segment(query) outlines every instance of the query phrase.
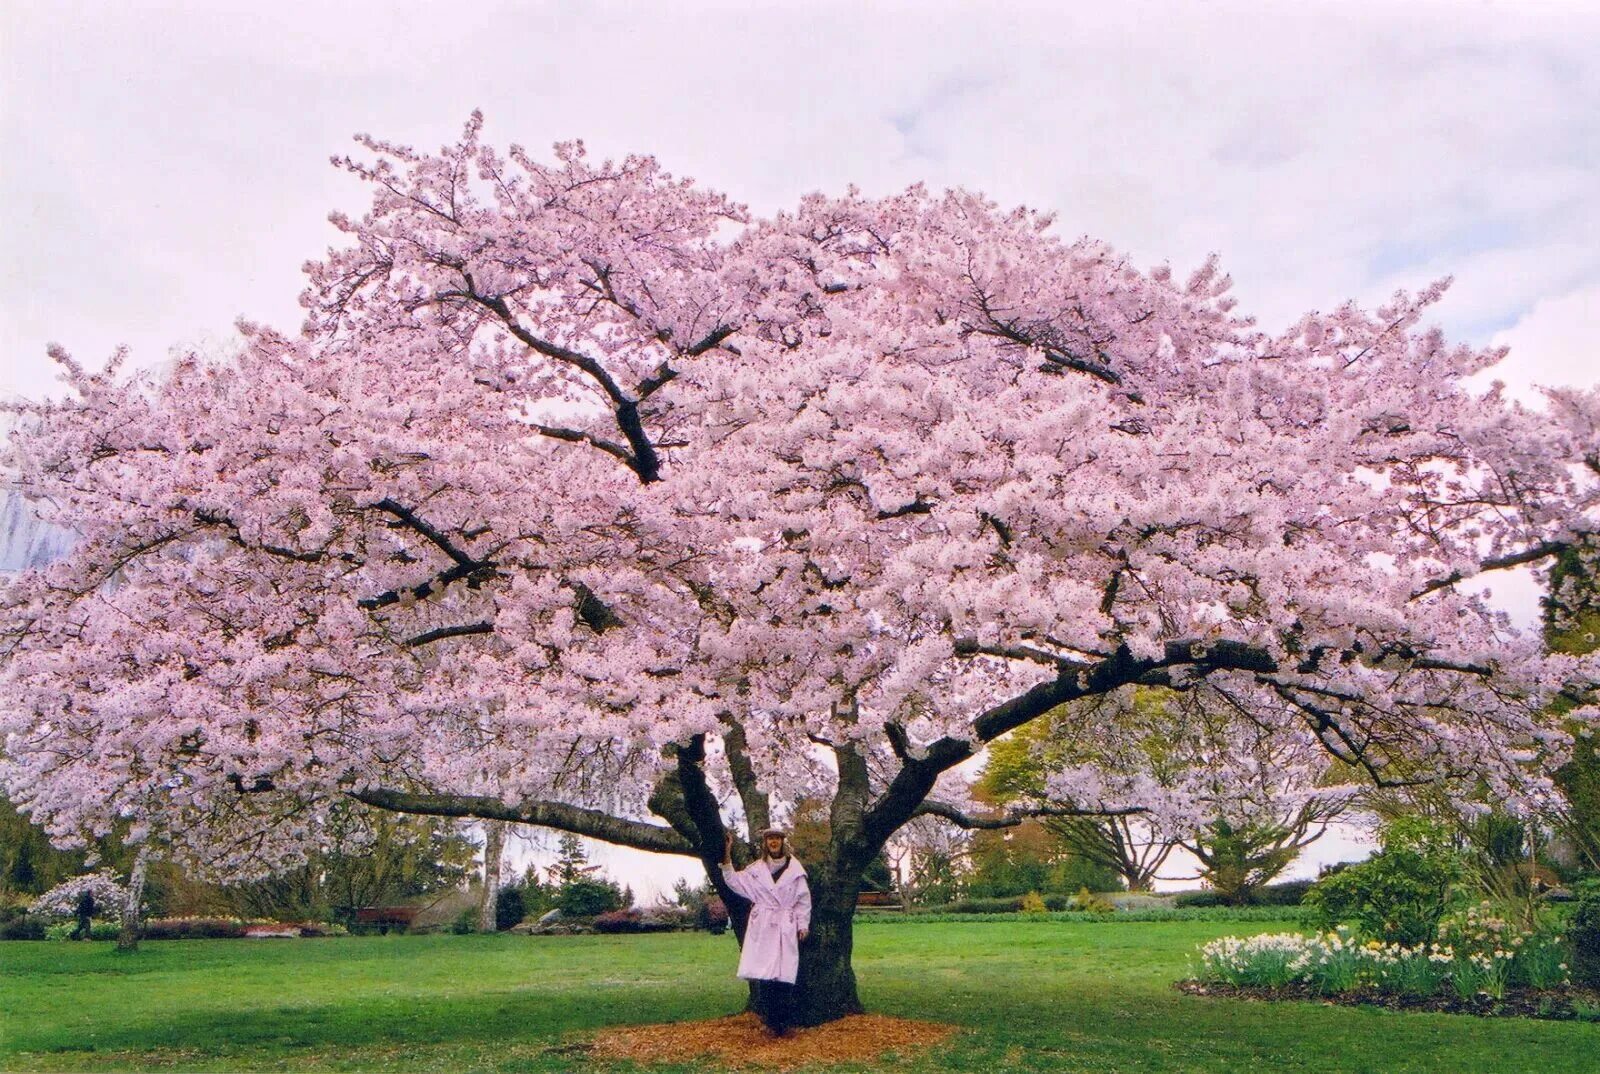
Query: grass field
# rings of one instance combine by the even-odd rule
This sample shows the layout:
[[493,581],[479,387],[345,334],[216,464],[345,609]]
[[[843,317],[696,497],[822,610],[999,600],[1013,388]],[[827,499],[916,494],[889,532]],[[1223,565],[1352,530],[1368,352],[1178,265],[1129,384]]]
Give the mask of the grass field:
[[[279,941],[148,942],[135,956],[117,955],[110,944],[0,943],[0,1067],[10,1070],[230,1070],[557,1071],[585,1067],[582,1033],[607,1025],[713,1017],[738,1010],[744,993],[733,977],[735,941],[696,933],[619,937],[428,936]],[[1172,990],[1197,944],[1218,936],[1283,929],[1283,925],[1204,921],[1106,925],[1071,922],[864,924],[858,929],[857,970],[865,1003],[877,1012],[956,1023],[965,1030],[936,1053],[868,1068],[907,1074],[926,1071],[1241,1072],[1404,1072],[1589,1074],[1600,1070],[1600,1025],[1398,1013],[1307,1004],[1267,1004],[1187,997]]]

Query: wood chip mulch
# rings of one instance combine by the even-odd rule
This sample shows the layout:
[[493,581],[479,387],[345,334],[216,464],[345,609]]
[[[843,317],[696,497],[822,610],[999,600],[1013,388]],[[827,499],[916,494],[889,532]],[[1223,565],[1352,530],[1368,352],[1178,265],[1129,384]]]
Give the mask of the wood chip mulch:
[[957,1028],[953,1026],[870,1014],[849,1016],[814,1028],[795,1029],[788,1037],[773,1037],[754,1014],[746,1013],[712,1020],[620,1027],[596,1034],[589,1051],[590,1057],[629,1060],[639,1063],[681,1063],[704,1058],[720,1066],[785,1070],[810,1064],[824,1064],[873,1059],[891,1051],[903,1053],[929,1048],[946,1040]]
[[1187,980],[1174,985],[1179,991],[1192,995],[1263,1001],[1307,1001],[1346,1006],[1373,1006],[1394,1010],[1475,1015],[1481,1017],[1519,1017],[1540,1019],[1595,1021],[1600,1014],[1600,991],[1572,986],[1546,990],[1512,988],[1503,999],[1496,1000],[1484,995],[1465,1000],[1448,993],[1424,997],[1380,993],[1368,987],[1348,993],[1328,995],[1316,992],[1309,985],[1298,983],[1276,988],[1231,985]]

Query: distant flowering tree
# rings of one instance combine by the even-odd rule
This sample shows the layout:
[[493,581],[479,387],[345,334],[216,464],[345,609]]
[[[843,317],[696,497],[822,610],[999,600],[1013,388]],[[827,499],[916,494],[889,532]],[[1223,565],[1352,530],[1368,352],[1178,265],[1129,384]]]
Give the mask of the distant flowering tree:
[[1139,687],[1121,696],[1108,695],[1101,704],[1067,706],[1025,726],[991,748],[982,782],[1004,801],[1064,806],[1105,801],[1138,802],[1144,810],[1127,815],[1054,817],[1043,822],[1079,855],[1118,872],[1133,890],[1147,890],[1175,849],[1184,848],[1199,863],[1200,877],[1230,902],[1247,902],[1256,891],[1280,874],[1348,808],[1359,789],[1355,769],[1332,756],[1309,728],[1262,728],[1217,705],[1218,696],[1206,692]]
[[[1508,802],[1540,803],[1569,738],[1540,715],[1548,695],[1589,681],[1592,657],[1549,657],[1461,584],[1495,568],[1548,562],[1595,509],[1596,397],[1563,395],[1547,417],[1462,387],[1501,353],[1448,345],[1418,322],[1440,286],[1369,313],[1347,305],[1268,334],[1237,314],[1214,262],[1178,283],[1164,266],[1143,274],[1100,242],[1059,240],[1039,213],[1001,210],[976,193],[814,196],[766,220],[642,156],[598,163],[570,143],[548,164],[481,145],[476,116],[460,142],[430,155],[364,137],[367,160],[339,162],[373,191],[365,214],[333,217],[346,242],[308,266],[304,329],[293,337],[251,324],[236,360],[186,359],[160,378],[90,372],[57,349],[71,398],[21,406],[6,465],[45,519],[79,535],[64,559],[7,580],[0,599],[6,792],[62,840],[127,819],[236,873],[276,866],[316,843],[332,801],[349,797],[382,809],[520,822],[698,860],[743,921],[716,868],[729,815],[758,830],[808,794],[831,798],[828,854],[807,864],[816,902],[798,999],[802,1021],[820,1022],[860,1008],[850,962],[851,916],[863,871],[900,827],[919,815],[990,827],[1018,820],[965,805],[958,770],[996,738],[1061,705],[1101,706],[1111,733],[1119,717],[1103,700],[1136,683],[1201,695],[1267,735],[1306,736],[1372,780],[1482,781]],[[1070,809],[1137,809],[1140,804],[1076,796]]]

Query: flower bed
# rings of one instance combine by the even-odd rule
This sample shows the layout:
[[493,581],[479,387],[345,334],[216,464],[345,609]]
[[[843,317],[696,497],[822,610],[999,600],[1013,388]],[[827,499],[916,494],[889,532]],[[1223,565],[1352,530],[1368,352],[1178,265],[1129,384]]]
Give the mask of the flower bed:
[[1498,916],[1486,902],[1442,923],[1437,942],[1410,946],[1363,939],[1346,927],[1319,934],[1275,933],[1244,938],[1226,937],[1202,946],[1194,979],[1179,986],[1192,993],[1295,999],[1314,998],[1397,1007],[1573,1018],[1600,1017],[1600,992],[1570,986],[1566,938],[1552,929],[1521,928]]
[[1187,979],[1176,984],[1178,990],[1191,995],[1269,1001],[1299,1000],[1351,1006],[1372,1006],[1394,1010],[1465,1014],[1489,1017],[1524,1017],[1555,1020],[1573,1020],[1600,1023],[1600,991],[1570,986],[1547,990],[1511,988],[1501,1001],[1483,995],[1464,1000],[1452,993],[1422,996],[1387,993],[1365,986],[1340,994],[1319,993],[1303,983],[1271,988],[1238,986]]
[[152,940],[187,939],[213,939],[341,936],[348,934],[341,925],[316,922],[289,923],[268,921],[247,921],[235,918],[167,918],[150,920],[143,927],[142,938]]

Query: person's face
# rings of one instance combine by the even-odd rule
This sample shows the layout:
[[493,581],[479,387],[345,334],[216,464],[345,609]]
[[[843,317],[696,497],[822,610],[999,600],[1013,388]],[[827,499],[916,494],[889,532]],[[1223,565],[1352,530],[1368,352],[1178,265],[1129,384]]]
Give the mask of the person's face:
[[784,838],[779,835],[767,835],[764,842],[766,855],[772,857],[780,856],[783,850],[784,842]]

